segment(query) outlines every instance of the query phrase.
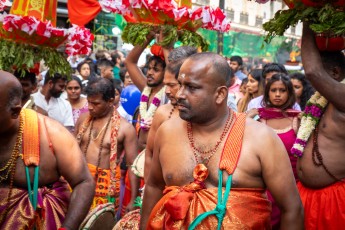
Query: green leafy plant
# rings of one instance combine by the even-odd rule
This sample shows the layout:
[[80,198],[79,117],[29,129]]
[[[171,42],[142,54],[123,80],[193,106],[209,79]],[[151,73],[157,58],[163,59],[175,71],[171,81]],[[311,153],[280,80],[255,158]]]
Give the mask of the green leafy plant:
[[278,35],[282,36],[287,29],[291,26],[295,26],[298,22],[302,22],[306,21],[310,23],[310,27],[314,32],[318,33],[322,33],[334,36],[337,36],[345,34],[345,12],[339,9],[334,7],[330,4],[327,4],[321,8],[308,7],[300,3],[301,4],[296,4],[295,8],[290,9],[286,10],[280,10],[276,12],[274,18],[263,24],[263,28],[268,32],[265,38],[265,42],[269,43],[273,37]]
[[59,73],[70,76],[72,70],[69,64],[64,56],[56,50],[51,48],[45,47],[35,47],[27,44],[21,43],[14,43],[16,42],[0,39],[0,69],[8,71],[12,71],[14,66],[18,70],[28,70],[34,66],[34,64],[44,60],[46,64],[52,72]]
[[[178,40],[182,42],[182,45],[190,46],[199,47],[205,52],[208,48],[208,44],[206,40],[198,33],[183,29],[179,30],[176,26],[170,25],[162,25],[159,29],[163,31],[164,37],[163,41],[160,42],[159,45],[164,46],[168,46]],[[134,45],[143,45],[147,39],[147,35],[153,30],[155,30],[155,26],[153,25],[134,23],[128,23],[124,29],[122,35],[122,40],[127,43],[130,43]]]

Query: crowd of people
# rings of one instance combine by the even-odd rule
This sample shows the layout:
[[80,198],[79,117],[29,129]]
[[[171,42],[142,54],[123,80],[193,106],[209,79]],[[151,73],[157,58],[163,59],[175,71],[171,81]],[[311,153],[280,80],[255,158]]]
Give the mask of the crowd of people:
[[[200,52],[194,47],[161,47],[148,57],[145,66],[138,66],[138,61],[144,50],[155,38],[157,43],[164,36],[150,33],[143,45],[137,45],[126,55],[119,51],[98,50],[92,57],[71,58],[70,63],[74,73],[69,77],[42,68],[40,77],[28,71],[0,72],[0,107],[3,113],[0,119],[0,229],[239,229],[337,229],[345,223],[345,183],[345,169],[341,155],[344,151],[345,104],[341,97],[345,92],[345,58],[342,52],[318,52],[312,32],[305,24],[302,39],[302,57],[304,72],[289,73],[282,64],[268,63],[261,68],[254,68],[245,73],[241,71],[244,65],[241,56],[226,58],[210,52]],[[134,102],[135,98],[126,98],[139,105],[135,111],[126,110],[121,99],[121,91],[134,87],[141,94],[140,101]]]

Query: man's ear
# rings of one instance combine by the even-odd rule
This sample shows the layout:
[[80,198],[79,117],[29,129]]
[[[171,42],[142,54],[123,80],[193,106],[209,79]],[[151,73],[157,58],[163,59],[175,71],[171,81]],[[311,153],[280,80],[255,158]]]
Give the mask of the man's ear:
[[14,106],[11,108],[11,116],[13,119],[17,119],[18,118],[22,108],[23,107],[19,104]]
[[228,88],[225,86],[221,86],[217,88],[216,93],[217,94],[216,97],[216,104],[221,104],[225,99],[227,102],[228,92]]
[[111,98],[107,101],[109,102],[109,106],[113,106],[115,101],[115,98]]
[[340,67],[336,66],[331,69],[331,74],[332,78],[338,81],[341,81],[342,80],[341,69]]
[[49,89],[52,89],[54,85],[53,81],[51,80],[49,80],[48,83]]

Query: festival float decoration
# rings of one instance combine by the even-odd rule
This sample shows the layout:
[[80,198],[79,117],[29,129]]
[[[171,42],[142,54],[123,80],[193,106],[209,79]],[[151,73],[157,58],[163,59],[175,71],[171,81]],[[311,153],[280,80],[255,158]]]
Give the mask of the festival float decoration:
[[283,0],[288,5],[289,9],[285,10],[279,10],[271,20],[263,24],[263,28],[268,32],[265,41],[268,42],[276,35],[282,36],[287,29],[291,26],[295,26],[300,21],[309,23],[310,27],[315,33],[317,46],[322,51],[336,51],[345,49],[345,0]]
[[191,10],[191,0],[136,0],[132,1],[120,0],[100,0],[99,3],[104,11],[123,15],[128,24],[124,29],[122,36],[123,41],[135,45],[140,45],[144,43],[148,34],[156,28],[163,31],[164,36],[164,40],[160,41],[159,45],[164,46],[168,46],[178,39],[184,45],[199,47],[203,50],[207,50],[208,44],[195,30],[202,28],[223,32],[227,32],[230,28],[230,24],[223,11],[219,8],[214,9],[208,6],[199,7]]
[[[0,14],[0,69],[11,71],[14,68],[18,70],[30,70],[43,59],[52,72],[57,72],[63,74],[69,74],[71,71],[70,65],[62,54],[56,50],[65,45],[65,51],[67,55],[86,54],[90,54],[93,36],[88,29],[74,25],[70,28],[66,29],[56,27],[56,16],[57,0],[14,0],[9,14],[5,12]],[[10,5],[8,1],[0,0],[0,11],[4,11],[5,7]]]

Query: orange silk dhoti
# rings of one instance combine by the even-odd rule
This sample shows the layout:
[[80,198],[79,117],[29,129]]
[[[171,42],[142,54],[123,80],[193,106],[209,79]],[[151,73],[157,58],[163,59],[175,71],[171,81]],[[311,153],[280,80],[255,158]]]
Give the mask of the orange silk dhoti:
[[310,189],[303,186],[299,181],[297,185],[304,208],[305,230],[316,229],[324,229],[331,230],[342,229],[345,225],[345,182],[338,182],[324,188],[320,189]]
[[[270,216],[271,208],[270,203],[267,198],[265,190],[261,189],[246,189],[231,189],[230,196],[228,200],[226,213],[222,225],[223,229],[270,229]],[[189,208],[186,215],[183,219],[174,219],[175,214],[167,211],[165,205],[169,199],[179,192],[179,187],[167,187],[165,191],[166,193],[160,201],[156,205],[151,213],[148,229],[187,229],[191,222],[199,215],[215,208],[217,203],[217,188],[202,189],[193,193],[190,201]],[[217,229],[218,221],[216,216],[209,216],[195,229]]]

